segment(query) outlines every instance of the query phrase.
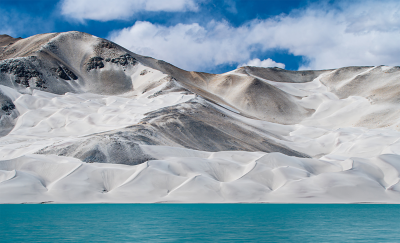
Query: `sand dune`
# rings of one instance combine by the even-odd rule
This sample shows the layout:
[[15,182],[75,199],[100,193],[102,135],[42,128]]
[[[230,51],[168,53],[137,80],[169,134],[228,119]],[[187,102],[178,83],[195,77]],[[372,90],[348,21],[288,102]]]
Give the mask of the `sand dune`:
[[290,71],[278,68],[243,67],[224,74],[211,74],[185,71],[163,61],[137,55],[109,41],[79,32],[36,35],[23,39],[0,35],[0,203],[51,202],[79,203],[110,202],[126,203],[139,202],[231,202],[369,203],[400,203],[400,112],[398,100],[400,68],[383,66],[369,67],[348,67],[332,70],[310,71]]

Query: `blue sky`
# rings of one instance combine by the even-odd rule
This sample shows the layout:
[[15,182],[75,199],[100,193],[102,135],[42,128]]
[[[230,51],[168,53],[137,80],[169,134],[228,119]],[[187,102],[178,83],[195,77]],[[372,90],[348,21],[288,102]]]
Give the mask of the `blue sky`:
[[109,39],[137,53],[164,60],[184,69],[189,70],[219,73],[229,71],[242,65],[265,66],[275,66],[291,70],[320,69],[338,68],[345,66],[380,65],[400,65],[400,1],[320,1],[298,0],[249,0],[245,1],[223,0],[218,1],[202,0],[65,0],[58,1],[41,0],[0,0],[0,32],[16,37],[26,37],[41,33],[76,30],[86,32],[96,36]]

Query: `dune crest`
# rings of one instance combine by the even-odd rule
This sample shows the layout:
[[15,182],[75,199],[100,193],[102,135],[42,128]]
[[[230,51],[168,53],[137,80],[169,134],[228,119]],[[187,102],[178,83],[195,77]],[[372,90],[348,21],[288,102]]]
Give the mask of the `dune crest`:
[[214,74],[186,71],[160,60],[135,54],[112,42],[82,32],[68,32],[37,35],[24,39],[0,35],[0,203],[51,202],[79,203],[192,202],[230,202],[349,203],[400,203],[400,109],[398,99],[400,92],[400,68],[384,66],[368,67],[348,67],[332,70],[308,71],[290,71],[278,68],[242,67],[224,74]]

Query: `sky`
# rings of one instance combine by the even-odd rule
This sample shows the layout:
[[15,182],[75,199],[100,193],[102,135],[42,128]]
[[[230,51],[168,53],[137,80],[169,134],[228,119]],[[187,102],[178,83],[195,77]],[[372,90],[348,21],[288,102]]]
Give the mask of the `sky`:
[[339,0],[335,1],[289,0],[129,0],[0,0],[0,33],[23,38],[42,33],[72,31],[80,31],[111,40],[135,53],[160,59],[186,70],[219,73],[227,72],[243,65],[284,68],[290,70],[330,69],[348,66],[375,66],[379,65],[400,66],[400,1]]

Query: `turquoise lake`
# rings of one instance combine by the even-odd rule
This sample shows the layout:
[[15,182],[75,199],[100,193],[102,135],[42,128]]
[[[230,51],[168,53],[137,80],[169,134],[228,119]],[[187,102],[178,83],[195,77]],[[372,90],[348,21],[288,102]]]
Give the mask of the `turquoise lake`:
[[1,237],[0,242],[400,242],[400,205],[372,205],[366,204],[344,205],[274,204],[112,204],[60,205],[54,204],[32,205],[0,205],[0,229]]

